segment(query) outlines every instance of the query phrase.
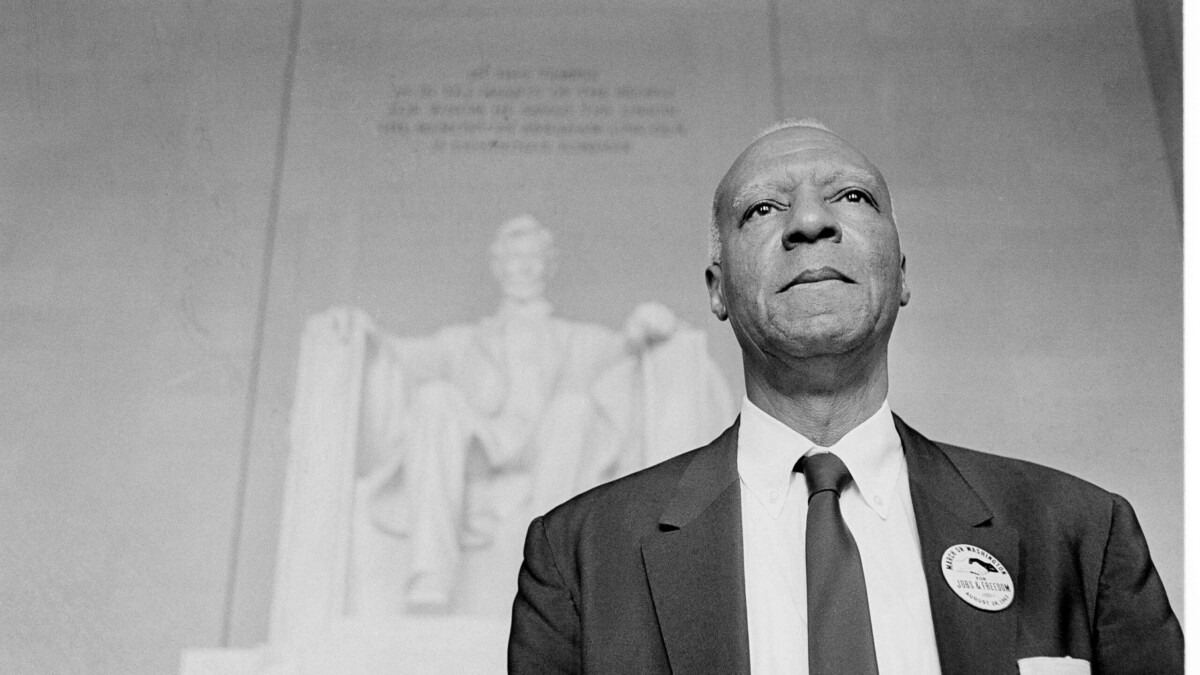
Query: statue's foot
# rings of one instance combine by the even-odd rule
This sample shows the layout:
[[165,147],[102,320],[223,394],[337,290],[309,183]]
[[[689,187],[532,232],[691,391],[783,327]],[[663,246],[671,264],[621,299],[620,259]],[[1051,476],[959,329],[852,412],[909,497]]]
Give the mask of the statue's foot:
[[450,606],[450,593],[445,582],[433,574],[422,574],[415,577],[409,585],[406,597],[406,608],[409,613],[422,614],[445,614],[449,612]]

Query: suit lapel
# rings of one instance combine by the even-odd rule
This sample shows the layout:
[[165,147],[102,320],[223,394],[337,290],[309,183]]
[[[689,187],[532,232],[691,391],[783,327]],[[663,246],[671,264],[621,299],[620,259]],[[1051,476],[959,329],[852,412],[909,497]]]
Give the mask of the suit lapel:
[[749,672],[749,653],[743,564],[740,489],[736,462],[737,422],[696,455],[678,482],[674,496],[660,519],[659,531],[642,539],[642,555],[672,672]]
[[973,673],[1012,672],[1016,667],[1017,605],[996,612],[977,609],[958,597],[946,582],[939,566],[945,550],[956,544],[972,544],[989,552],[1002,562],[1014,579],[1020,579],[1019,537],[1013,528],[994,523],[991,510],[970,485],[943,451],[895,417],[896,425],[904,448],[913,503],[942,671],[948,673],[969,672]]
[[[680,478],[674,496],[660,518],[659,531],[642,539],[642,556],[670,664],[674,672],[749,672],[749,657],[742,543],[740,488],[736,466],[737,422],[696,456]],[[942,450],[895,417],[905,454],[942,672],[1011,673],[1016,664],[1017,606],[996,612],[979,610],[959,598],[946,583],[939,566],[944,551],[955,544],[973,544],[998,557],[1015,579],[1020,579],[1019,536],[1013,528],[994,523],[991,511]]]

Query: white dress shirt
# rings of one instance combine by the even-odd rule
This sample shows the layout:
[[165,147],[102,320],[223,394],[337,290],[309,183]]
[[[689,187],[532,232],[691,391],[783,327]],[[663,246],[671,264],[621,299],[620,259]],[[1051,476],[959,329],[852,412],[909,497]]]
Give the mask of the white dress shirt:
[[931,613],[902,447],[888,403],[831,447],[823,449],[744,399],[738,436],[738,470],[740,475],[747,612],[752,673],[808,673],[805,538],[808,493],[803,475],[792,469],[805,454],[830,451],[843,460],[854,480],[841,496],[841,509],[862,558],[879,673],[905,675],[940,672]]

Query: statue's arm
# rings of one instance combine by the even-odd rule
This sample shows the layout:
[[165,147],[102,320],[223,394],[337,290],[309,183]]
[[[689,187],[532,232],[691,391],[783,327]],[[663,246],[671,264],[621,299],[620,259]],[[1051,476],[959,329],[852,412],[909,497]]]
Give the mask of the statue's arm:
[[635,308],[620,331],[615,331],[603,326],[592,324],[572,324],[572,361],[576,373],[587,382],[612,368],[639,358],[646,352],[669,339],[678,331],[679,323],[672,310],[658,303],[644,303]]
[[356,475],[365,475],[390,455],[397,429],[397,417],[401,403],[403,375],[380,347],[386,336],[364,310],[350,306],[335,306],[309,317],[302,346],[301,367],[293,413],[304,410],[303,418],[313,418],[314,424],[292,441],[297,447],[312,443],[322,444],[328,428],[343,421],[354,431],[332,443],[356,459]]
[[403,420],[411,398],[422,383],[448,377],[450,353],[454,346],[440,333],[426,337],[400,337],[380,328],[364,310],[349,306],[336,306],[310,317],[307,330],[307,342],[326,345],[316,358],[326,364],[325,369],[334,365],[351,384],[347,391],[358,391],[358,396],[326,393],[326,397],[334,397],[324,405],[344,410],[347,405],[356,408],[348,413],[361,422],[356,451],[359,476],[394,462],[401,453],[398,444],[403,432]]

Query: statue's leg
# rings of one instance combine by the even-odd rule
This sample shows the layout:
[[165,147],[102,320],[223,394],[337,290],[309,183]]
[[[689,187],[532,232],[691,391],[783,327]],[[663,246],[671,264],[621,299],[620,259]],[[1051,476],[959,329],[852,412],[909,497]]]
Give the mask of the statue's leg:
[[435,382],[423,386],[414,397],[411,413],[413,422],[407,455],[405,488],[410,506],[410,529],[412,548],[411,577],[408,585],[407,604],[410,609],[422,611],[444,611],[449,608],[457,579],[461,553],[457,535],[462,527],[467,452],[475,423],[474,417],[461,391],[449,383]]
[[594,403],[585,395],[574,392],[565,392],[555,397],[546,408],[534,438],[533,456],[529,459],[533,473],[533,487],[531,501],[532,512],[538,514],[545,512],[591,485],[583,485],[582,467],[588,464],[587,453],[591,452],[598,441],[603,442],[608,431],[600,422]]

